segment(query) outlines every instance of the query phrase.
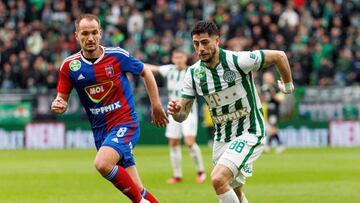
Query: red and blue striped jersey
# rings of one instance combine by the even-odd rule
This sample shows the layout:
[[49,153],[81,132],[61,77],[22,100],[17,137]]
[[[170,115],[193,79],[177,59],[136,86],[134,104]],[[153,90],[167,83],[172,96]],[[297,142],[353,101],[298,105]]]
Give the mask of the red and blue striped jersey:
[[125,50],[118,47],[100,47],[104,50],[102,55],[93,63],[85,59],[80,52],[66,58],[60,68],[60,71],[57,89],[59,93],[70,94],[72,88],[75,88],[88,116],[91,126],[94,131],[104,131],[109,132],[112,128],[121,124],[131,124],[138,125],[138,120],[134,108],[134,100],[131,86],[126,75],[126,71],[139,76],[143,69],[143,63],[135,58]]

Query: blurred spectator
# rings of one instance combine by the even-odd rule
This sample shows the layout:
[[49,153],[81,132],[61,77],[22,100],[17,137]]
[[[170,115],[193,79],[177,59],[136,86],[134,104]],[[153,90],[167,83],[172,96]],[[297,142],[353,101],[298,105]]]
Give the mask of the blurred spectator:
[[289,0],[285,10],[280,16],[279,21],[278,23],[281,28],[286,27],[294,27],[298,25],[299,21],[299,16],[296,11],[295,11],[293,7],[293,2]]
[[[169,62],[169,53],[173,50],[179,48],[189,53],[193,52],[189,30],[195,21],[203,19],[212,19],[218,24],[222,34],[221,43],[223,47],[241,51],[256,49],[278,49],[286,51],[290,57],[290,61],[297,85],[351,85],[360,83],[360,72],[358,67],[360,43],[360,6],[359,1],[321,1],[317,0],[311,1],[298,0],[278,1],[269,0],[259,1],[240,0],[222,1],[207,0],[203,1],[196,0],[162,1],[104,0],[105,1],[30,0],[6,1],[0,0],[0,65],[1,89],[20,88],[24,89],[35,88],[39,85],[51,89],[55,88],[56,74],[59,64],[65,57],[79,50],[73,37],[74,27],[72,22],[80,13],[90,12],[99,16],[103,30],[103,44],[123,47],[133,53],[140,51],[144,61],[154,64],[165,64]],[[193,53],[190,62],[198,60]],[[38,82],[41,75],[46,78]],[[38,63],[40,55],[43,61]]]
[[346,49],[341,49],[340,52],[339,57],[337,58],[335,67],[336,67],[335,71],[336,71],[335,77],[335,81],[337,85],[343,86],[348,84],[349,82],[347,76],[348,74],[351,70],[351,66],[352,54],[350,50]]
[[328,59],[326,58],[322,58],[320,69],[319,68],[317,79],[318,77],[318,85],[323,86],[330,86],[334,84],[334,81],[335,71],[333,63]]
[[5,90],[9,90],[16,87],[15,86],[16,77],[14,73],[11,68],[12,68],[10,64],[9,63],[5,63],[3,67],[3,70],[0,71],[0,85],[1,89]]
[[352,68],[349,77],[349,79],[351,83],[355,83],[359,85],[360,83],[360,49],[359,49],[355,52],[355,56],[353,60],[352,61]]

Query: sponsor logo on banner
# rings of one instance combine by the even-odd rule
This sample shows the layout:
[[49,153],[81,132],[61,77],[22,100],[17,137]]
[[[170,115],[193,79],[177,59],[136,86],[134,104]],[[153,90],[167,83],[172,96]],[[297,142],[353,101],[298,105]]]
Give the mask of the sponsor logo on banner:
[[111,81],[107,81],[109,82],[106,82],[89,86],[85,87],[85,91],[89,97],[94,103],[98,103],[105,98],[112,88],[113,86],[113,82]]
[[0,104],[0,124],[4,125],[13,124],[18,124],[23,125],[29,122],[31,122],[32,118],[32,107],[31,103],[27,102],[18,102],[20,103],[4,104]]
[[300,126],[299,128],[295,128],[291,126],[289,126],[285,128],[281,128],[279,131],[279,135],[281,140],[285,146],[292,147],[323,147],[328,145],[328,129],[326,128],[314,128],[308,127],[304,125],[305,126]]
[[27,124],[25,127],[25,147],[29,149],[53,149],[57,148],[60,149],[64,148],[65,144],[65,124],[60,122],[46,122],[44,123],[35,123]]
[[24,146],[24,133],[23,131],[13,130],[7,130],[0,128],[0,149],[16,149],[23,148]]
[[342,147],[347,147],[360,146],[360,121],[358,120],[355,120],[351,121],[334,121],[330,122],[330,144],[331,146]]

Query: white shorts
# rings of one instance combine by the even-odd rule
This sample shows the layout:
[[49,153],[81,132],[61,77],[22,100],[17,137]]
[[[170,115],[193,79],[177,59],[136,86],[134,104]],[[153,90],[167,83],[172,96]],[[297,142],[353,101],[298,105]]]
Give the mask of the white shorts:
[[245,134],[240,136],[228,143],[215,141],[213,148],[213,161],[214,165],[219,164],[223,165],[229,168],[232,172],[235,178],[231,185],[232,189],[244,184],[245,184],[245,179],[252,176],[253,164],[256,159],[259,158],[264,149],[264,137],[260,137],[253,135],[249,134]]
[[169,116],[169,122],[166,128],[165,136],[168,138],[179,139],[181,139],[183,135],[184,136],[196,136],[197,132],[198,122],[198,118],[196,113],[189,113],[189,114],[186,120],[185,120],[181,123],[178,122],[173,119],[172,116]]

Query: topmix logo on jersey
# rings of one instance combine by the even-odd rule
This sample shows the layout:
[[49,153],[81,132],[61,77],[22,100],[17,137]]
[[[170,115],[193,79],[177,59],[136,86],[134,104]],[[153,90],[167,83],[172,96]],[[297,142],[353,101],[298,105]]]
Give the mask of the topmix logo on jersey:
[[108,81],[106,82],[89,86],[85,87],[85,91],[89,97],[94,103],[98,103],[106,97],[109,93],[113,86],[113,81]]

